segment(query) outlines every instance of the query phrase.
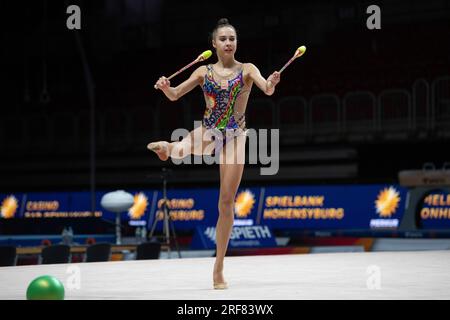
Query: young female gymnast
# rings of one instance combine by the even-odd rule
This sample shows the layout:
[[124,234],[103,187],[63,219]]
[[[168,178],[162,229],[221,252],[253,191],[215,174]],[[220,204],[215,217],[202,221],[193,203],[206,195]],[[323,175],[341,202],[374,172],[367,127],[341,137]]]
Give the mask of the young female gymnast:
[[226,19],[220,19],[212,33],[212,45],[216,51],[218,60],[214,65],[199,66],[188,79],[176,87],[170,87],[170,81],[165,77],[160,77],[155,85],[172,101],[176,101],[199,85],[203,90],[206,106],[202,124],[180,141],[174,142],[161,141],[151,143],[146,147],[156,153],[161,160],[166,161],[169,157],[180,159],[192,154],[199,155],[211,155],[213,151],[220,156],[220,193],[218,206],[219,214],[216,229],[216,257],[213,272],[213,289],[228,289],[223,273],[224,260],[234,221],[234,201],[243,173],[244,161],[239,161],[245,153],[246,136],[245,113],[249,96],[254,83],[267,95],[271,96],[280,80],[280,72],[274,72],[267,80],[263,78],[257,67],[251,63],[242,63],[234,59],[237,47],[237,31]]

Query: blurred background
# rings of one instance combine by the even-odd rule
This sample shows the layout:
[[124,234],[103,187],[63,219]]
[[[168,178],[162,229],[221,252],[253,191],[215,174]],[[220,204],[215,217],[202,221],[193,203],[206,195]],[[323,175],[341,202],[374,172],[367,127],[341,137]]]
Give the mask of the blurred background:
[[[279,247],[310,251],[314,247],[332,246],[371,250],[378,239],[413,240],[439,238],[438,248],[448,248],[450,221],[448,187],[450,119],[450,3],[444,0],[338,1],[287,1],[226,3],[206,1],[130,0],[59,1],[38,0],[34,1],[1,1],[0,6],[1,41],[0,192],[2,210],[0,237],[5,244],[21,247],[60,243],[63,229],[70,227],[81,245],[97,241],[116,243],[115,214],[106,212],[100,205],[100,198],[109,191],[125,190],[135,196],[135,205],[146,205],[140,214],[122,214],[121,234],[131,242],[149,240],[148,231],[161,207],[163,181],[167,182],[169,199],[190,199],[194,204],[183,209],[187,217],[173,213],[180,246],[189,250],[200,227],[215,226],[219,180],[218,165],[178,165],[161,161],[145,147],[150,141],[169,140],[173,130],[179,128],[194,129],[194,121],[202,118],[205,106],[201,90],[196,89],[176,102],[171,102],[152,86],[161,75],[168,76],[211,47],[208,38],[218,19],[226,16],[238,31],[237,61],[254,63],[265,77],[282,67],[300,45],[308,46],[307,53],[285,71],[274,95],[267,97],[254,86],[247,109],[247,127],[252,128],[280,129],[280,170],[276,176],[260,176],[261,163],[246,165],[241,185],[243,203],[250,208],[243,213],[236,209],[236,218],[247,218],[241,225],[269,225]],[[270,218],[268,196],[281,197],[323,196],[329,208],[343,208],[345,218]],[[69,30],[66,25],[68,5],[78,5],[81,10],[81,30]],[[381,8],[381,29],[369,30],[365,24],[370,16],[365,10],[374,3]],[[436,206],[437,214],[426,214],[412,206]],[[175,87],[189,76],[192,68],[172,80]],[[415,182],[402,182],[399,175],[409,170]],[[377,204],[386,199],[395,209],[384,211]],[[67,213],[48,217],[38,216],[44,211]],[[409,242],[406,248],[419,248],[423,242]],[[23,255],[22,264],[31,263],[30,256]],[[420,174],[431,174],[431,182]],[[214,55],[208,63],[217,61]]]

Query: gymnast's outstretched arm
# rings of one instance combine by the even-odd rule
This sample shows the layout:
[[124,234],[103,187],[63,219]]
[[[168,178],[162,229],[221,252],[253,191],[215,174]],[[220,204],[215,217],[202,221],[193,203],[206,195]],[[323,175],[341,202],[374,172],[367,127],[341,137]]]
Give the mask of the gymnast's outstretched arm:
[[200,66],[193,72],[189,78],[175,88],[170,86],[170,81],[165,77],[160,77],[156,84],[157,88],[163,91],[169,100],[173,101],[177,100],[187,93],[194,89],[196,86],[201,84],[203,78],[207,71],[205,66]]
[[275,91],[275,87],[278,83],[280,80],[280,73],[276,71],[272,75],[271,74],[267,80],[263,78],[259,70],[256,66],[251,63],[248,64],[249,70],[249,74],[254,83],[267,95],[271,96],[274,92]]

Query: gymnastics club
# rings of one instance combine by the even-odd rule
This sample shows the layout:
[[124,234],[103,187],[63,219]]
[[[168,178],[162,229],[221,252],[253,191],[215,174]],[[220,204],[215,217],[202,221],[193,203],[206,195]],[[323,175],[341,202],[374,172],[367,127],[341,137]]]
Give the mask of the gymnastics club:
[[298,58],[304,54],[306,50],[306,47],[304,46],[302,46],[298,48],[293,56],[282,68],[279,72],[280,73],[281,73],[297,58]]
[[[196,58],[198,59],[196,59],[181,69],[173,74],[169,77],[166,79],[168,80],[172,79],[174,77],[187,69],[193,65],[193,64],[206,60],[211,57],[212,53],[212,51],[210,50],[206,50],[208,51],[205,51]],[[158,89],[157,85],[155,84],[154,88],[157,89]]]

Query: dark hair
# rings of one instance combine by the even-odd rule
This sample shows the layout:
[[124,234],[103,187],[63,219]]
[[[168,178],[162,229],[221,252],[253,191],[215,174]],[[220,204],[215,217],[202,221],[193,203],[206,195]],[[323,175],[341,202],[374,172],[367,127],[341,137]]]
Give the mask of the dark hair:
[[211,40],[215,39],[216,34],[218,29],[222,28],[223,27],[230,27],[234,29],[237,35],[237,31],[235,27],[229,23],[228,19],[226,18],[220,18],[217,23],[210,36]]

